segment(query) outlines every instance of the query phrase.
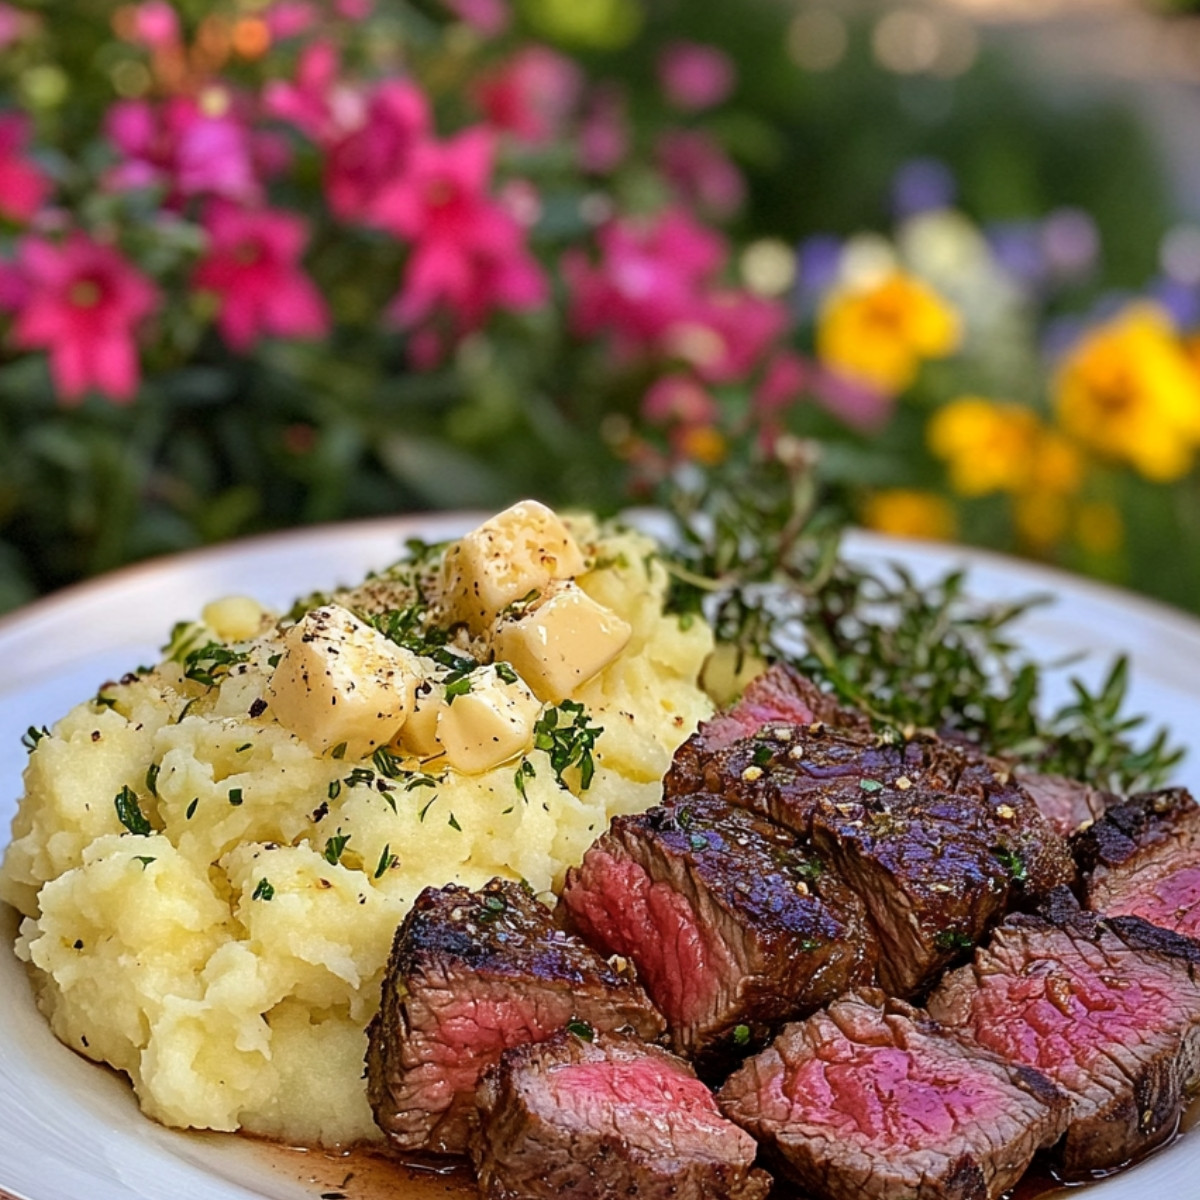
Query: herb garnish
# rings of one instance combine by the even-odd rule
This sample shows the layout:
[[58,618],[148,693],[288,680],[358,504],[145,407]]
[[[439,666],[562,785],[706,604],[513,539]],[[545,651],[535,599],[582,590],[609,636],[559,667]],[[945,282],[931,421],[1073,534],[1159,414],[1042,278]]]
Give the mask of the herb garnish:
[[385,845],[382,851],[377,865],[373,877],[377,879],[381,878],[386,871],[397,862],[397,857],[390,852],[390,843]]
[[588,1043],[593,1043],[595,1036],[595,1031],[592,1025],[584,1020],[574,1019],[567,1023],[566,1028],[568,1032]]
[[116,813],[121,823],[130,833],[141,836],[148,836],[152,831],[152,826],[142,811],[137,795],[125,784],[114,799]]
[[272,900],[275,894],[275,889],[268,879],[263,876],[258,882],[252,894],[251,899],[268,901]]
[[1073,700],[1044,715],[1040,708],[1044,668],[1019,650],[1017,622],[1046,598],[1036,597],[1013,603],[984,603],[971,599],[961,570],[928,582],[897,565],[871,569],[853,563],[841,553],[846,507],[818,475],[816,445],[783,436],[771,457],[754,450],[732,452],[726,463],[704,473],[680,474],[667,481],[659,498],[674,523],[673,552],[662,559],[672,578],[670,611],[706,614],[720,642],[735,646],[741,654],[789,662],[886,731],[947,733],[1039,770],[1085,779],[1095,786],[1126,793],[1160,786],[1183,754],[1164,729],[1144,737],[1145,717],[1126,714],[1128,667],[1119,658],[1097,692],[1072,679]]
[[594,776],[595,766],[592,751],[603,728],[589,725],[590,715],[582,704],[565,699],[559,706],[547,708],[534,725],[534,746],[547,753],[558,783],[565,788],[563,774],[572,764],[580,768],[580,790],[587,790]]
[[40,728],[30,725],[21,739],[22,745],[31,753],[42,738],[50,736],[50,732],[48,728],[44,726]]
[[182,659],[183,673],[186,678],[208,687],[215,686],[229,671],[232,666],[249,661],[249,651],[236,651],[218,642],[210,642],[202,646],[185,653]]
[[324,858],[332,865],[338,864],[349,840],[352,835],[341,835],[340,830],[337,834],[326,841],[324,852]]
[[528,804],[528,797],[526,789],[526,780],[536,777],[536,769],[528,759],[524,759],[514,772],[514,785],[524,802]]

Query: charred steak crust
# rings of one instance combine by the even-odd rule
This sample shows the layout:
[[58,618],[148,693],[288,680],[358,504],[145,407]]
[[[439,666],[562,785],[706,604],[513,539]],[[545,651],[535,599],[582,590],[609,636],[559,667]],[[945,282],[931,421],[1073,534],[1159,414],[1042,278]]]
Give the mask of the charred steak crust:
[[1072,845],[1086,876],[1085,895],[1088,908],[1112,915],[1135,915],[1167,928],[1195,937],[1200,934],[1200,807],[1185,788],[1175,788],[1137,795],[1110,809],[1101,820],[1077,835]]
[[1076,869],[1066,841],[1047,822],[1028,793],[997,764],[938,739],[903,741],[821,723],[794,725],[775,723],[716,752],[704,765],[702,790],[723,796],[729,803],[761,813],[803,836],[811,834],[814,813],[820,804],[886,806],[892,797],[904,792],[911,801],[923,795],[956,795],[974,803],[992,841],[1011,862],[1018,895],[1039,896],[1075,879]]
[[967,1040],[948,1033],[919,1011],[874,991],[848,995],[801,1023],[789,1025],[767,1049],[743,1065],[723,1086],[717,1096],[723,1112],[758,1138],[772,1163],[807,1192],[827,1200],[904,1197],[908,1200],[995,1200],[1021,1176],[1038,1149],[1055,1143],[1066,1124],[1069,1104],[1065,1096],[1037,1071],[1013,1065]]
[[963,1030],[989,1049],[1044,1073],[1071,1098],[1073,1112],[1060,1153],[1065,1173],[1078,1176],[1123,1165],[1164,1140],[1174,1130],[1188,1094],[1200,1076],[1200,944],[1133,916],[1107,919],[1080,910],[1063,888],[1040,915],[1015,914],[996,930],[989,945],[977,951],[973,963],[948,975],[928,999],[930,1014],[949,1027]]
[[975,800],[953,795],[880,791],[864,801],[833,804],[822,799],[812,817],[812,841],[816,850],[865,902],[880,947],[878,972],[881,987],[890,995],[908,999],[922,993],[950,963],[975,946],[1004,914],[1016,888],[1013,857],[997,845],[994,826]]
[[368,1096],[377,1122],[396,1148],[450,1154],[463,1154],[474,1115],[474,1091],[479,1075],[506,1047],[543,1039],[576,1017],[603,1029],[629,1027],[647,1039],[660,1036],[665,1024],[639,985],[574,936],[555,927],[552,913],[522,885],[495,879],[475,893],[459,885],[423,891],[397,932],[383,983],[380,1010],[368,1028]]
[[634,1196],[650,1200],[764,1200],[772,1184],[769,1175],[754,1166],[757,1148],[752,1138],[721,1115],[713,1097],[686,1062],[664,1050],[627,1037],[571,1027],[541,1043],[507,1050],[481,1079],[477,1093],[480,1121],[471,1138],[470,1151],[484,1200],[559,1198],[595,1200]]
[[703,781],[706,766],[717,753],[743,738],[753,736],[766,726],[777,724],[787,725],[819,722],[869,733],[871,724],[864,714],[841,706],[836,699],[790,666],[778,663],[750,682],[737,703],[700,725],[697,731],[679,747],[664,782],[664,793],[668,796],[706,790]]
[[862,902],[815,853],[787,830],[712,796],[695,796],[638,815],[617,817],[567,877],[560,903],[576,928],[599,949],[631,958],[648,992],[667,1018],[674,1046],[688,1054],[714,1054],[759,1043],[781,1022],[808,1012],[852,986],[873,979],[876,951]]

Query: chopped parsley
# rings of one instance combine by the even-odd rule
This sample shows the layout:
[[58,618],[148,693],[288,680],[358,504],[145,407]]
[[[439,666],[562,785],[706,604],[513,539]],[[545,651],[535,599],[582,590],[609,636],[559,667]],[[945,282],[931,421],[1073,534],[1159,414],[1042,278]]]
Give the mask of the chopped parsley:
[[40,728],[31,725],[24,734],[21,739],[22,745],[31,753],[42,738],[50,736],[50,732],[48,728],[44,726]]
[[445,689],[445,696],[448,704],[452,704],[456,698],[470,693],[472,689],[472,680],[469,674],[464,674],[447,683]]
[[229,673],[230,667],[249,661],[249,651],[236,651],[218,642],[210,642],[202,646],[188,652],[183,656],[182,663],[184,677],[208,687],[214,686]]
[[526,789],[526,780],[536,776],[536,770],[533,764],[527,759],[523,759],[521,763],[517,768],[514,775],[514,786],[524,801],[528,804],[528,797]]
[[1024,883],[1028,877],[1027,865],[1021,855],[1012,849],[1002,846],[996,846],[991,849],[991,853],[999,862],[1015,883]]
[[194,815],[198,805],[199,797],[195,797],[189,804],[186,810],[186,819],[191,820]]
[[744,1024],[737,1024],[732,1031],[732,1039],[734,1044],[738,1046],[747,1046],[750,1040],[750,1029],[748,1025]]
[[341,742],[330,751],[330,757],[336,760],[340,760],[344,758],[347,748],[347,742]]
[[394,779],[399,778],[405,774],[400,758],[385,746],[381,746],[372,754],[372,760],[377,771],[387,778]]
[[585,1021],[577,1019],[574,1019],[567,1023],[566,1028],[570,1033],[584,1041],[590,1043],[594,1041],[595,1035],[595,1031],[591,1024]]
[[386,871],[397,862],[397,857],[390,852],[390,844],[385,844],[381,854],[373,876],[376,879],[381,878]]
[[331,865],[338,865],[351,835],[342,835],[340,831],[325,842],[324,857]]
[[262,877],[258,882],[252,894],[251,899],[268,901],[272,900],[275,894],[275,889],[266,877]]
[[242,788],[231,788],[228,793],[228,799],[231,806],[237,807],[242,805],[244,801],[243,792]]
[[156,856],[136,855],[135,859],[142,864],[144,870],[152,863],[156,861]]
[[461,832],[461,827],[453,813],[451,813],[448,820],[448,825],[456,831]]
[[140,836],[148,836],[152,831],[152,826],[142,811],[137,796],[126,784],[114,798],[114,804],[118,818],[122,824],[130,833]]
[[509,685],[516,685],[519,681],[519,676],[512,666],[505,662],[499,661],[494,663],[495,671],[498,677],[505,683]]
[[147,771],[146,778],[146,788],[152,796],[158,797],[157,782],[161,769],[159,764],[151,764]]
[[596,742],[603,729],[589,724],[590,717],[583,704],[565,699],[560,706],[547,708],[537,721],[534,728],[534,746],[548,754],[558,783],[565,788],[564,772],[572,765],[580,768],[580,790],[587,790],[594,776],[595,767],[593,752]]

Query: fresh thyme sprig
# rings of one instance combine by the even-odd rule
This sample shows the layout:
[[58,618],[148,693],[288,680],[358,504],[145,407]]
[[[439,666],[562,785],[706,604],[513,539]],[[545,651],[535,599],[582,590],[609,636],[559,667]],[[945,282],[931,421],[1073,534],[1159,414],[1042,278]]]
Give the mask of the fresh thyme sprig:
[[956,570],[931,583],[919,582],[900,565],[877,571],[851,563],[841,552],[846,512],[819,486],[817,449],[810,443],[781,438],[772,456],[671,478],[660,497],[675,526],[675,547],[666,564],[672,576],[671,608],[682,614],[705,612],[720,640],[753,655],[789,662],[882,726],[908,733],[929,730],[968,740],[990,753],[1124,793],[1160,785],[1183,754],[1164,729],[1148,735],[1145,717],[1126,712],[1128,666],[1119,658],[1097,692],[1072,678],[1073,700],[1048,713],[1040,709],[1046,667],[1030,660],[1020,649],[1018,623],[1044,596],[1004,605],[973,601],[965,574]]

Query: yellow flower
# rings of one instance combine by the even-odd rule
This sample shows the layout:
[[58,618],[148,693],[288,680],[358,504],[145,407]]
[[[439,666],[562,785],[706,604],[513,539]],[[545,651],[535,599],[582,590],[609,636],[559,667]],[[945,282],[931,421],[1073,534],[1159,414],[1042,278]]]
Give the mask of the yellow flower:
[[890,489],[871,494],[864,503],[861,516],[864,524],[869,528],[894,536],[950,540],[956,533],[956,522],[953,508],[944,498],[932,493],[911,489]]
[[1056,405],[1060,423],[1069,434],[1110,458],[1125,461],[1149,479],[1166,482],[1181,477],[1190,469],[1195,449],[1200,443],[1200,379],[1165,312],[1150,304],[1134,304],[1083,338],[1062,364],[1056,380]]
[[890,394],[897,394],[911,385],[923,359],[941,358],[953,353],[961,342],[961,324],[957,314],[936,292],[916,278],[896,271],[870,287],[844,288],[831,294],[819,315],[817,334],[817,353],[823,363],[845,375]]
[[1078,488],[1083,473],[1078,450],[1059,433],[1045,427],[1035,412],[1020,404],[995,402],[979,396],[962,396],[938,411],[927,425],[926,439],[932,453],[947,462],[951,486],[962,496],[980,496],[998,491],[1021,492],[1033,487],[1053,492],[1071,492]]
[[1069,503],[1060,495],[1050,491],[1034,490],[1015,497],[1013,503],[1013,517],[1018,535],[1022,543],[1037,552],[1047,553],[1060,543],[1067,532],[1070,518]]

